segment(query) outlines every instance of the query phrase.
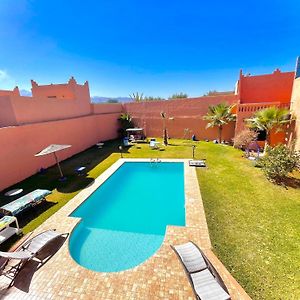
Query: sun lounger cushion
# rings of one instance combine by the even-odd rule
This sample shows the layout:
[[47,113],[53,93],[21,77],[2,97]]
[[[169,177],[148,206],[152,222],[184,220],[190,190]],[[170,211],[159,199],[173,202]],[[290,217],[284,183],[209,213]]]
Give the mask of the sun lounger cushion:
[[189,162],[189,166],[200,167],[206,167],[206,164],[204,160],[190,160]]
[[207,268],[207,265],[201,253],[197,247],[193,244],[193,243],[189,242],[188,243],[180,245],[174,247],[177,253],[180,257],[188,272],[191,273],[195,272],[200,271]]
[[27,247],[25,242],[25,249],[30,252],[32,253],[36,253],[39,251],[47,244],[52,240],[56,239],[57,237],[61,236],[61,233],[59,233],[53,230],[48,230],[32,238],[32,239],[28,245]]
[[52,192],[48,190],[38,189],[37,189],[17,199],[12,202],[0,207],[0,212],[4,214],[10,214],[14,216],[16,215],[27,208],[39,202],[44,199],[47,195],[51,194]]
[[0,250],[0,257],[11,259],[26,260],[27,260],[33,257],[34,255],[34,254],[27,252],[22,251],[10,252],[1,252]]
[[230,295],[222,288],[208,269],[195,273],[191,274],[191,279],[195,290],[197,294],[200,298],[202,300],[225,300],[230,299]]
[[228,291],[226,287],[221,278],[213,266],[209,261],[203,252],[193,242],[189,242],[184,244],[175,246],[171,246],[177,254],[181,261],[195,293],[199,299],[206,300],[227,300],[231,299]]

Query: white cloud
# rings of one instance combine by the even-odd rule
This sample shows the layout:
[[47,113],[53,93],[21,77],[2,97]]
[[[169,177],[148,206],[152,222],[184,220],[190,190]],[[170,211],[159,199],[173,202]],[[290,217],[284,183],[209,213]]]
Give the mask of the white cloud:
[[10,75],[6,70],[0,69],[0,89],[6,89],[10,90],[14,88],[16,85],[16,81]]
[[2,70],[0,70],[0,81],[6,81],[10,79],[10,77],[7,72],[8,71]]

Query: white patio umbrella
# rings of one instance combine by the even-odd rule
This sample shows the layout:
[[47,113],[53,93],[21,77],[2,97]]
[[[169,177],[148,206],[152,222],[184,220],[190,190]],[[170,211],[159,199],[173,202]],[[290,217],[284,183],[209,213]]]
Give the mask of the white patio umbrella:
[[53,154],[59,170],[62,179],[64,176],[61,169],[58,158],[56,154],[56,152],[66,149],[71,147],[71,145],[67,145],[51,144],[44,149],[39,152],[40,153],[35,154],[36,157],[41,156],[47,155],[49,154]]

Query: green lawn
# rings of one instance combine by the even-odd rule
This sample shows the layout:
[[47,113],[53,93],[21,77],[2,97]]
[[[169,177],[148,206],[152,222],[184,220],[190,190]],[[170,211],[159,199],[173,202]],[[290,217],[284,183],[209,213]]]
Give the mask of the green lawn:
[[[243,158],[241,152],[230,147],[203,142],[196,142],[196,158],[207,158],[208,169],[197,169],[198,177],[205,208],[209,229],[214,251],[232,274],[241,284],[253,299],[300,299],[300,189],[279,187],[272,184],[265,179],[260,169],[255,168],[250,161]],[[59,174],[55,167],[49,168],[47,173],[43,175],[35,175],[13,187],[22,187],[27,192],[37,188],[45,188],[53,190],[53,194],[47,197],[48,201],[20,216],[19,219],[25,233],[34,229],[61,207],[117,160],[121,156],[118,150],[118,142],[108,142],[103,149],[91,148],[63,162],[62,167],[68,178],[67,182],[60,183],[57,179]],[[191,141],[171,140],[171,144],[164,151],[150,150],[148,144],[140,144],[127,150],[124,156],[129,158],[140,157],[190,158],[192,154]],[[82,164],[88,168],[88,177],[74,175],[74,169]],[[9,200],[1,192],[0,197],[1,206]],[[2,248],[7,248],[10,244],[6,244]]]

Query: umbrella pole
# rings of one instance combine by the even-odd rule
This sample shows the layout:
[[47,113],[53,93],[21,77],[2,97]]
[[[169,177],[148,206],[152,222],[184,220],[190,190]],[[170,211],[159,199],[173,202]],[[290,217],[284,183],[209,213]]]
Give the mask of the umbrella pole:
[[58,158],[55,152],[53,152],[57,165],[62,179],[64,176],[61,169],[58,159]]

